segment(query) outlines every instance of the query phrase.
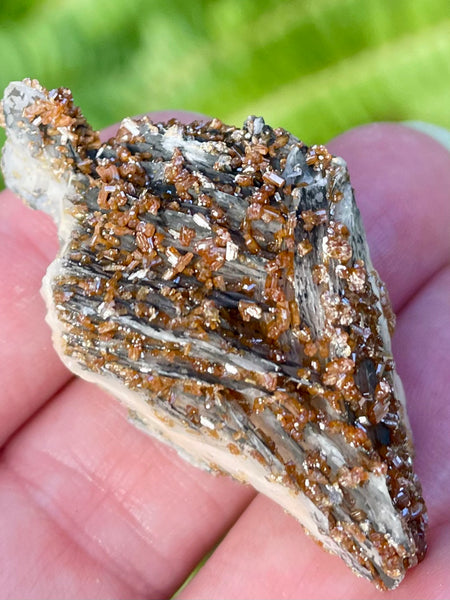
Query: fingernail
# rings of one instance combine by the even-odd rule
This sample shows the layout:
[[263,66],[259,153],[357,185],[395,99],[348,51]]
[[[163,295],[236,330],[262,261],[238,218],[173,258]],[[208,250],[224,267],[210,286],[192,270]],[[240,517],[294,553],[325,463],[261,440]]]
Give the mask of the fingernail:
[[402,124],[412,128],[428,135],[443,145],[446,149],[450,151],[450,131],[445,128],[431,123],[419,121],[415,121],[403,121]]

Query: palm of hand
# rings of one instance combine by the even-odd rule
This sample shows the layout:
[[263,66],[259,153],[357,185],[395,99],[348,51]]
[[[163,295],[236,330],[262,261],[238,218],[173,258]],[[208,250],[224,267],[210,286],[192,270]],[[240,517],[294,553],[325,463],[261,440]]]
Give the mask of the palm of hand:
[[[44,215],[30,212],[8,191],[0,195],[1,232],[0,331],[0,436],[2,447],[0,470],[1,588],[4,597],[44,598],[154,598],[171,597],[198,562],[227,533],[212,557],[178,596],[182,598],[264,597],[371,598],[382,597],[370,583],[356,578],[338,559],[326,554],[301,532],[301,527],[280,508],[250,489],[223,477],[213,477],[188,465],[169,449],[135,430],[124,418],[125,411],[114,400],[93,386],[70,376],[53,351],[39,291],[41,279],[56,250],[54,227]],[[450,553],[450,470],[446,466],[450,443],[446,430],[449,420],[447,358],[450,354],[450,205],[446,194],[450,183],[450,155],[431,139],[397,125],[372,125],[348,133],[328,145],[332,152],[346,157],[368,234],[375,265],[386,282],[399,320],[393,349],[405,386],[418,457],[415,465],[421,477],[430,514],[429,551],[424,563],[408,575],[403,585],[389,597],[437,598],[450,591],[450,575],[446,566]]]

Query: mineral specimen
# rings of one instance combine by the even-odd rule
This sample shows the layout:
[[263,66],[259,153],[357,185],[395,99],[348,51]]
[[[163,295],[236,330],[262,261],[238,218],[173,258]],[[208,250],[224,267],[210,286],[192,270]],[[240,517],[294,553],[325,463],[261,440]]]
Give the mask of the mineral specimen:
[[43,291],[55,345],[65,364],[75,373],[112,391],[128,408],[135,424],[171,445],[194,464],[213,471],[223,471],[272,498],[293,515],[328,550],[341,556],[355,572],[374,581],[381,588],[394,588],[425,553],[426,512],[419,482],[413,471],[411,437],[401,382],[395,371],[390,342],[394,318],[385,289],[371,263],[365,237],[344,160],[331,156],[324,146],[306,146],[290,133],[267,126],[262,118],[249,117],[241,130],[214,119],[206,124],[152,123],[146,118],[124,119],[116,136],[103,144],[74,105],[69,89],[46,90],[34,80],[12,83],[5,92],[2,119],[8,135],[2,158],[6,184],[32,206],[48,212],[58,224],[61,251],[44,278]]

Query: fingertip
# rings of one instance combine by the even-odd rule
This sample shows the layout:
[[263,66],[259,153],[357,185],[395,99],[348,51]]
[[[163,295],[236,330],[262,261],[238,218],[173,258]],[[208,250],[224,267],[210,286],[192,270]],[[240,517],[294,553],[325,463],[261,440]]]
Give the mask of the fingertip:
[[376,122],[363,125],[349,130],[329,142],[328,147],[335,153],[347,151],[353,157],[352,148],[363,145],[375,149],[381,149],[384,153],[399,145],[408,148],[412,154],[419,146],[421,151],[425,153],[424,159],[429,155],[433,157],[442,155],[448,159],[449,153],[445,146],[441,143],[432,135],[409,125],[405,123]]
[[450,130],[432,123],[420,121],[403,121],[402,124],[413,129],[424,133],[436,140],[448,150],[450,151]]
[[[433,137],[421,131],[399,123],[385,123],[381,122],[364,125],[350,130],[330,141],[328,147],[335,154],[343,157],[347,162],[354,187],[358,193],[358,188],[363,189],[365,194],[371,190],[378,191],[374,184],[384,181],[384,187],[398,187],[402,184],[408,184],[408,189],[412,186],[418,189],[410,197],[411,202],[418,203],[423,199],[418,192],[426,184],[432,191],[436,191],[444,184],[450,184],[450,154],[446,148]],[[369,197],[374,201],[378,200],[372,193]],[[437,199],[441,201],[443,195],[439,194]]]

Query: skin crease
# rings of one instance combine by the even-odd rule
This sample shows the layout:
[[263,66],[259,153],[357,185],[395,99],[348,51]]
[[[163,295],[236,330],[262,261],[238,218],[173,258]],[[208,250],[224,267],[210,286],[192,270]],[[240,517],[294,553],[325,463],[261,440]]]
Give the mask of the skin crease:
[[[416,468],[422,482],[430,516],[429,550],[424,562],[410,572],[398,590],[384,595],[366,581],[355,577],[342,561],[324,552],[306,535],[296,521],[271,501],[224,477],[214,477],[192,467],[166,447],[138,431],[126,421],[126,410],[101,390],[73,377],[61,364],[52,348],[50,332],[44,321],[45,307],[39,293],[41,278],[57,250],[55,228],[46,215],[29,210],[9,191],[0,193],[0,382],[0,437],[2,444],[0,459],[0,584],[2,598],[170,598],[204,555],[223,539],[205,566],[179,594],[178,598],[407,598],[440,599],[450,594],[450,522],[450,472],[444,459],[450,452],[447,358],[450,354],[450,156],[446,150],[424,134],[393,124],[371,124],[348,132],[328,144],[329,150],[346,158],[369,239],[374,264],[387,284],[398,319],[393,351],[405,386],[417,453]],[[150,115],[156,120],[173,115]],[[185,113],[185,122],[194,117]]]

